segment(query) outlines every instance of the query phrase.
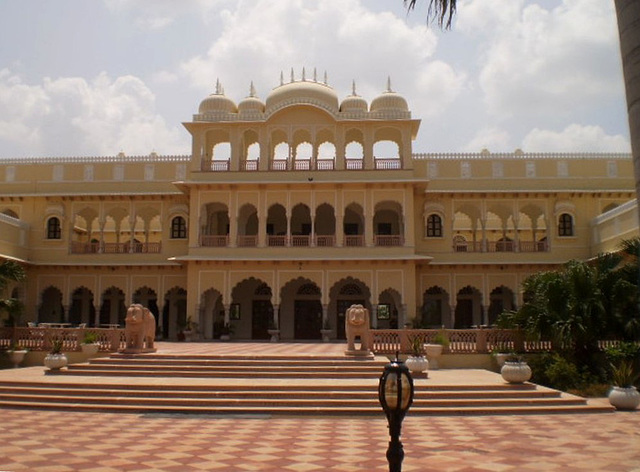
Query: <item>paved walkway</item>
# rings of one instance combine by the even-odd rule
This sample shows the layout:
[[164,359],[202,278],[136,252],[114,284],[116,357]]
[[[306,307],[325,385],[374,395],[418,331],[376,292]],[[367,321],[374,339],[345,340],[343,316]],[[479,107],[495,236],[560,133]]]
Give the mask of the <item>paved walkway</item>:
[[[383,414],[378,418],[198,416],[73,413],[0,409],[0,471],[87,471],[102,472],[135,471],[143,472],[226,471],[386,471],[387,425]],[[532,416],[412,417],[410,412],[404,423],[402,439],[405,451],[403,471],[618,471],[640,471],[640,411],[627,413]],[[175,347],[180,351],[210,350],[211,346],[194,344]],[[320,350],[321,344],[299,346],[300,352]],[[229,344],[224,350],[248,349],[238,344]],[[252,349],[264,352],[267,345],[254,345]],[[162,353],[175,348],[163,345]]]

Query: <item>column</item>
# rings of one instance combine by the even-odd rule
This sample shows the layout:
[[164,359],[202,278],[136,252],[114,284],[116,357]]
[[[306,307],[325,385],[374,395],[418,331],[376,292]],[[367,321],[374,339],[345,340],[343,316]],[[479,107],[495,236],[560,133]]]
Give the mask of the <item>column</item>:
[[338,208],[338,214],[336,220],[336,242],[335,240],[336,247],[342,247],[344,243],[344,217],[343,208]]
[[279,306],[280,305],[276,304],[274,305],[273,306],[273,317],[274,325],[278,328],[276,329],[281,329],[280,323],[279,320]]
[[370,324],[372,329],[377,329],[377,313],[378,307],[377,303],[372,305],[371,314],[371,321],[370,319],[371,324]]

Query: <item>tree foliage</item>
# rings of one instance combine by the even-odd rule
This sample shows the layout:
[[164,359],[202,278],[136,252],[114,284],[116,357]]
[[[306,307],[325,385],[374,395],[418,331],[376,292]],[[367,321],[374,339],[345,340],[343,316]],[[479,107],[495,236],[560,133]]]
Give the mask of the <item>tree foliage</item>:
[[589,363],[589,359],[599,350],[597,341],[609,338],[625,340],[637,340],[640,336],[640,315],[638,307],[638,279],[639,261],[637,250],[640,246],[640,240],[624,241],[620,253],[600,255],[592,261],[569,261],[561,269],[533,274],[523,282],[523,304],[519,310],[501,317],[498,323],[504,327],[520,326],[533,338],[551,340],[557,348],[571,354],[575,361]]
[[[435,20],[441,28],[450,29],[453,17],[456,11],[457,0],[429,0],[429,3],[427,15],[427,21]],[[407,10],[414,10],[419,0],[403,0]]]
[[11,282],[21,282],[26,278],[26,274],[24,268],[16,262],[9,260],[5,260],[0,263],[0,313],[6,311],[9,315],[9,323],[14,322],[18,320],[23,310],[23,305],[19,300],[11,298],[4,298],[4,293]]

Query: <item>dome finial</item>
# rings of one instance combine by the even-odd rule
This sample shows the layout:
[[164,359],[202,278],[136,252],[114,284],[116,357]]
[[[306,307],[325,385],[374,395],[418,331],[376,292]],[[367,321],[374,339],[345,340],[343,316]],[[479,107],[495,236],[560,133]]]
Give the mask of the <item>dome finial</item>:
[[280,76],[280,86],[284,85],[283,72],[284,71],[281,71]]
[[303,65],[302,74],[302,80],[303,82],[306,81],[306,73],[305,68]]
[[387,83],[387,87],[386,92],[390,93],[393,92],[393,91],[391,87],[391,81],[390,76],[388,76]]
[[356,86],[354,78],[352,81],[352,96],[357,96],[356,90]]
[[215,94],[217,95],[221,95],[221,85],[219,79],[219,78],[216,79],[216,83]]
[[313,81],[316,82],[317,82],[317,74],[316,67],[314,67],[313,76]]
[[327,73],[325,69],[324,74],[324,82],[322,82],[326,85],[328,85],[328,82]]
[[250,97],[256,97],[256,92],[253,81],[251,81],[250,86]]
[[292,66],[290,73],[290,81],[292,84],[295,80],[294,73],[294,70]]

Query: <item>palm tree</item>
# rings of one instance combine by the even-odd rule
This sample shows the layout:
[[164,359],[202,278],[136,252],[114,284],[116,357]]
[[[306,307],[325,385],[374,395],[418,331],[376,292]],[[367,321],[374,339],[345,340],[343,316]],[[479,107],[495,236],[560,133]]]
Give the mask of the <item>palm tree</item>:
[[[429,5],[427,15],[427,20],[435,19],[441,28],[450,28],[452,20],[456,10],[457,0],[429,0]],[[419,0],[404,0],[404,4],[408,10],[414,9]]]
[[[636,0],[614,0],[618,22],[618,26],[627,104],[634,169],[637,198],[640,202],[640,3]],[[640,216],[640,204],[638,210]]]

